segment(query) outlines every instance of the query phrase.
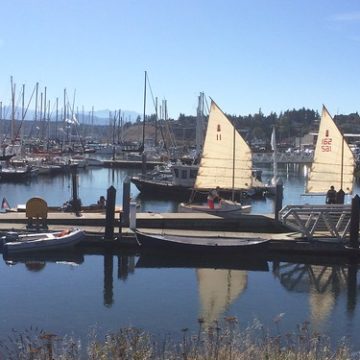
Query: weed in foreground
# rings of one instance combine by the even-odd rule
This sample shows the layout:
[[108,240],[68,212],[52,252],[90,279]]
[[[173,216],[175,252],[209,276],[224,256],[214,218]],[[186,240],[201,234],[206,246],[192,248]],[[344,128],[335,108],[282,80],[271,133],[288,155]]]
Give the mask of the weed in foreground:
[[150,359],[175,360],[288,360],[323,360],[334,359],[339,360],[360,359],[359,354],[351,354],[349,345],[343,340],[335,347],[330,346],[330,340],[327,336],[311,331],[309,323],[305,322],[297,327],[294,332],[281,334],[278,326],[275,334],[271,334],[256,318],[251,325],[242,330],[239,325],[238,319],[234,317],[227,317],[221,322],[215,322],[210,326],[205,328],[203,319],[198,320],[199,327],[197,332],[193,333],[186,329],[182,329],[182,337],[178,339],[167,336],[161,341],[155,341],[151,335],[139,329],[130,327],[106,335],[103,340],[99,340],[95,331],[90,335],[87,346],[83,350],[80,341],[68,336],[61,338],[54,334],[45,332],[36,328],[31,328],[21,332],[14,331],[4,340],[0,344],[0,359],[29,360],[41,360],[45,359],[64,360],[90,359],[95,360],[146,360]]

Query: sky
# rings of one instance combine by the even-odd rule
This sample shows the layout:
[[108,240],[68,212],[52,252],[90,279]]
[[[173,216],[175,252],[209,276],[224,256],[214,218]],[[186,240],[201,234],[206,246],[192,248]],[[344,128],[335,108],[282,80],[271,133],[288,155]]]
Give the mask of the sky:
[[[28,103],[37,81],[41,92],[47,87],[47,97],[54,107],[56,96],[62,104],[65,88],[71,103],[75,95],[75,106],[88,112],[93,105],[96,110],[130,110],[143,114],[144,74],[146,70],[149,80],[146,113],[155,113],[152,97],[167,101],[169,117],[177,119],[180,113],[195,116],[199,93],[204,92],[207,99],[212,98],[225,113],[236,115],[254,114],[260,110],[265,114],[304,107],[320,111],[324,103],[332,115],[359,112],[360,88],[360,0],[111,0],[2,0],[0,15],[0,101],[5,105],[11,105],[10,76],[14,79],[18,99],[21,87],[25,83],[25,103]],[[32,99],[29,107],[35,107]]]

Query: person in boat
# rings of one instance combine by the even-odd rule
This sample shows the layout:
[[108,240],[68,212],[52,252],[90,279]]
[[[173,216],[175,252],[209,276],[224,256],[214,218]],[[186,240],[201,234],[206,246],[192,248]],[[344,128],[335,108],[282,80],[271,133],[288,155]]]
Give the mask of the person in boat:
[[219,194],[220,187],[216,187],[216,189],[214,189],[210,190],[207,198],[208,202],[208,205],[210,209],[214,209],[216,200],[220,202],[221,198]]
[[334,190],[334,186],[330,186],[330,188],[327,192],[326,199],[326,204],[336,204],[336,197],[337,193],[335,189]]
[[104,196],[100,196],[99,200],[98,200],[97,204],[99,208],[105,208],[106,206],[106,200]]

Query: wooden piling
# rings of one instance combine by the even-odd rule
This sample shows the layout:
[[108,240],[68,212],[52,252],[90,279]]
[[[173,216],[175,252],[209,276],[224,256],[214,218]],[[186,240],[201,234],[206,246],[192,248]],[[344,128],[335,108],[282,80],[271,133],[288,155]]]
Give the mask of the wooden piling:
[[105,230],[105,236],[104,236],[106,240],[110,240],[114,238],[114,228],[115,212],[116,190],[113,186],[110,186],[107,191],[106,208]]
[[129,222],[130,204],[130,178],[126,177],[123,183],[123,194],[122,213],[122,226],[127,227],[129,226]]
[[72,198],[71,202],[72,210],[76,215],[76,216],[80,216],[81,206],[81,201],[78,197],[78,192],[77,165],[71,165],[72,185]]
[[360,203],[360,197],[357,195],[355,195],[352,200],[351,209],[350,230],[350,246],[353,248],[359,248],[359,223]]
[[278,179],[276,186],[275,202],[274,217],[277,222],[279,219],[279,213],[282,208],[283,196],[283,183],[281,179]]

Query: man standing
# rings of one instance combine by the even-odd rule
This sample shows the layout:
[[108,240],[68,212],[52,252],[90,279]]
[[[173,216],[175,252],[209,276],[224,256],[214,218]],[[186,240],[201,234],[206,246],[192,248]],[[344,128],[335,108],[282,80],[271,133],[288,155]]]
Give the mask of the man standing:
[[330,186],[330,188],[327,193],[326,198],[326,204],[336,204],[336,189],[335,191],[334,186]]

